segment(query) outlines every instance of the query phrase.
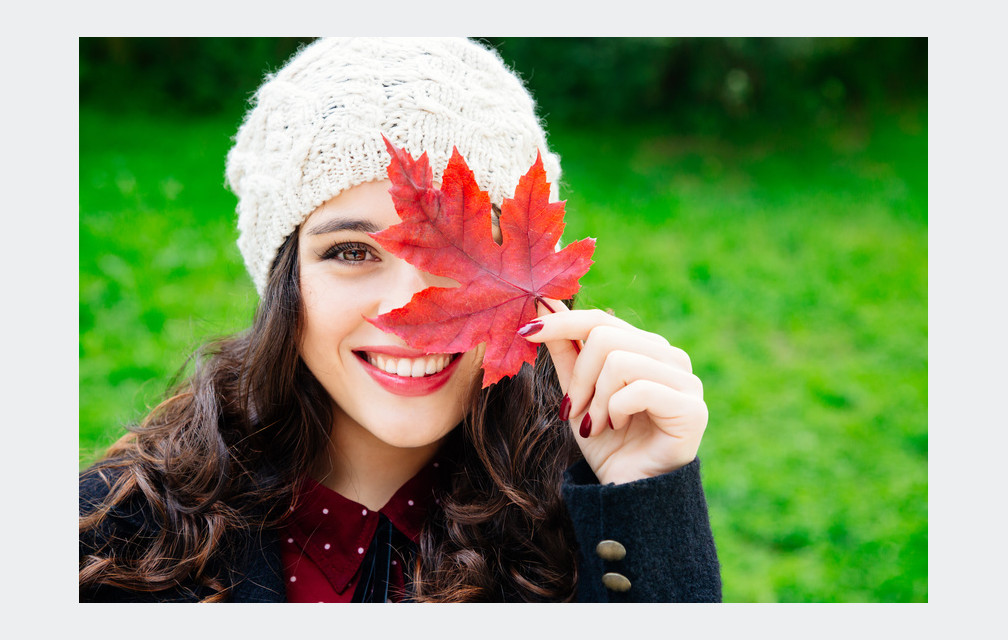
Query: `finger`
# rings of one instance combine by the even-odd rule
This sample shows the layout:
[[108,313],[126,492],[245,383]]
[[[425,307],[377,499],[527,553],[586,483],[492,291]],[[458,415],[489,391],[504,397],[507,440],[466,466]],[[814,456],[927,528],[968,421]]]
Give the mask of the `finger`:
[[[692,372],[691,360],[685,351],[670,344],[664,336],[643,330],[617,317],[598,309],[564,311],[543,315],[522,329],[520,335],[533,342],[544,342],[562,339],[587,341],[590,335],[597,327],[606,326],[622,328],[641,336],[658,345],[669,347],[675,358],[685,370]],[[527,333],[523,330],[534,325],[531,332]],[[558,307],[567,310],[561,303],[557,302]],[[550,300],[551,306],[557,308]]]
[[625,437],[627,441],[631,439],[645,447],[639,451],[638,470],[651,469],[645,474],[654,475],[678,469],[695,460],[708,419],[707,407],[701,400],[647,380],[638,380],[616,392],[610,399],[609,409],[618,430],[629,426],[635,430],[644,420],[632,422],[634,416],[645,414],[649,423],[663,432],[668,438],[636,438],[631,430]]
[[[609,356],[617,351],[635,353],[656,363],[664,364],[666,368],[674,368],[687,375],[692,375],[683,365],[682,350],[671,346],[664,339],[660,342],[654,340],[643,332],[631,332],[619,327],[608,325],[601,325],[592,329],[581,353],[574,364],[568,387],[566,391],[572,402],[572,410],[576,413],[583,411],[597,394],[596,386],[602,370]],[[634,376],[626,380],[627,383],[636,378],[649,376]],[[631,372],[627,370],[624,375],[630,376]]]
[[[602,325],[620,327],[647,337],[658,344],[669,345],[664,337],[643,331],[612,315],[597,309],[571,311],[560,301],[550,299],[545,302],[550,306],[540,303],[538,307],[540,315],[533,321],[518,330],[519,335],[532,342],[545,343],[553,361],[562,390],[566,393],[575,362],[580,352],[580,342],[586,339],[593,328]],[[576,348],[572,341],[579,344]],[[688,356],[684,360],[688,364]]]
[[[547,341],[538,340],[534,342],[544,342],[553,362],[562,391],[566,394],[573,369],[579,353],[570,339],[561,337]],[[533,326],[538,334],[544,324],[542,320],[543,316],[556,315],[540,303],[537,308],[540,314],[536,321],[525,326]],[[547,300],[554,312],[559,313],[569,312],[568,308],[561,301]],[[521,328],[518,334],[529,339],[534,336],[523,336]]]
[[[615,429],[622,429],[629,425],[632,417],[639,413],[646,412],[653,423],[660,429],[671,436],[694,442],[697,448],[708,421],[708,409],[702,399],[650,380],[636,380],[611,395],[608,404],[608,412]],[[695,450],[687,462],[695,456]]]
[[[608,354],[597,378],[588,409],[594,434],[605,428],[615,428],[609,413],[609,400],[616,392],[638,380],[648,380],[699,399],[703,398],[703,385],[699,378],[674,366],[669,365],[642,354],[623,351],[613,351]],[[580,413],[581,409],[579,404],[573,411]]]
[[[593,329],[598,326],[608,326],[619,327],[646,336],[654,342],[668,344],[667,340],[662,336],[642,330],[617,317],[598,309],[582,310],[566,310],[565,306],[562,311],[550,314],[542,315],[535,320],[539,325],[533,333],[523,334],[526,339],[535,342],[545,342],[562,339],[571,340],[586,340]],[[553,302],[549,301],[551,306],[557,309]]]

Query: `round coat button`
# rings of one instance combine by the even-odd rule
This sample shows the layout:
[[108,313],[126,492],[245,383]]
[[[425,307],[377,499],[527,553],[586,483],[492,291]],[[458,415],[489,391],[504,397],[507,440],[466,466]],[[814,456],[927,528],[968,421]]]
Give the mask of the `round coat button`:
[[625,592],[629,590],[631,586],[630,581],[623,575],[618,573],[610,572],[602,575],[602,582],[607,589],[617,592]]
[[601,559],[609,561],[618,561],[623,559],[626,555],[626,548],[620,543],[613,540],[604,540],[599,542],[596,548],[596,553]]

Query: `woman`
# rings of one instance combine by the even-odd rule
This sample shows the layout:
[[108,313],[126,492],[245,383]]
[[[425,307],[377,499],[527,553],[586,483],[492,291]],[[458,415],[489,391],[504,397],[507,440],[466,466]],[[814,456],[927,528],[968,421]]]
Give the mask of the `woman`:
[[325,39],[305,47],[261,87],[228,155],[227,181],[238,197],[239,245],[261,300],[249,331],[210,345],[197,355],[194,374],[81,477],[80,600],[387,601],[719,601],[720,577],[695,455],[708,419],[701,386],[684,351],[601,311],[557,309],[518,329],[518,337],[540,345],[535,366],[481,389],[482,346],[462,353],[423,353],[367,321],[403,305],[426,286],[451,285],[384,250],[370,235],[401,221],[391,198],[383,135],[415,156],[426,152],[436,173],[456,147],[497,209],[540,152],[555,201],[560,162],[549,151],[530,96],[496,54],[464,39]]

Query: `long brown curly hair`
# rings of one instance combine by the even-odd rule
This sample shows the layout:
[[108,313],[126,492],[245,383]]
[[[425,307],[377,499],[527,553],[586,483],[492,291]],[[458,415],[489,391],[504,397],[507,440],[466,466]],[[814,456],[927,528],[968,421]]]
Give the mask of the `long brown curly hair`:
[[[109,588],[149,593],[154,599],[190,584],[183,596],[208,601],[227,600],[236,577],[230,573],[249,533],[278,528],[290,511],[296,485],[326,446],[333,417],[332,399],[308,370],[298,353],[304,317],[299,282],[297,230],[282,245],[249,331],[209,343],[192,357],[194,371],[183,380],[180,372],[166,399],[106,452],[104,457],[81,475],[109,486],[102,503],[83,505],[79,525],[82,549],[78,578],[82,597]],[[448,440],[457,462],[439,509],[423,530],[412,575],[412,597],[419,601],[566,601],[574,599],[577,570],[572,529],[560,496],[561,472],[581,455],[568,428],[555,414],[562,395],[546,348],[540,347],[536,365],[475,394],[465,418]],[[161,527],[114,544],[115,515],[139,509],[154,515]]]

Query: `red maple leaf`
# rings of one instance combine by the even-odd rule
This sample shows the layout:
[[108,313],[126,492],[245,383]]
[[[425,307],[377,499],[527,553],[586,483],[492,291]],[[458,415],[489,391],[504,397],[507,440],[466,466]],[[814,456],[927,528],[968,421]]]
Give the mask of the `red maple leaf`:
[[587,238],[555,251],[563,229],[564,202],[549,203],[549,189],[540,155],[518,184],[513,198],[503,200],[499,222],[503,243],[497,244],[492,237],[491,204],[487,193],[480,190],[470,169],[455,148],[444,172],[440,190],[433,188],[432,174],[426,152],[416,159],[384,139],[392,158],[388,170],[394,204],[402,222],[371,235],[382,247],[425,272],[454,279],[460,287],[429,287],[415,294],[406,305],[369,321],[376,326],[400,337],[411,347],[429,352],[463,353],[485,342],[483,388],[519,371],[523,363],[534,364],[537,346],[518,336],[516,330],[537,316],[536,302],[547,298],[560,300],[572,297],[579,289],[578,279],[589,269],[596,240]]

